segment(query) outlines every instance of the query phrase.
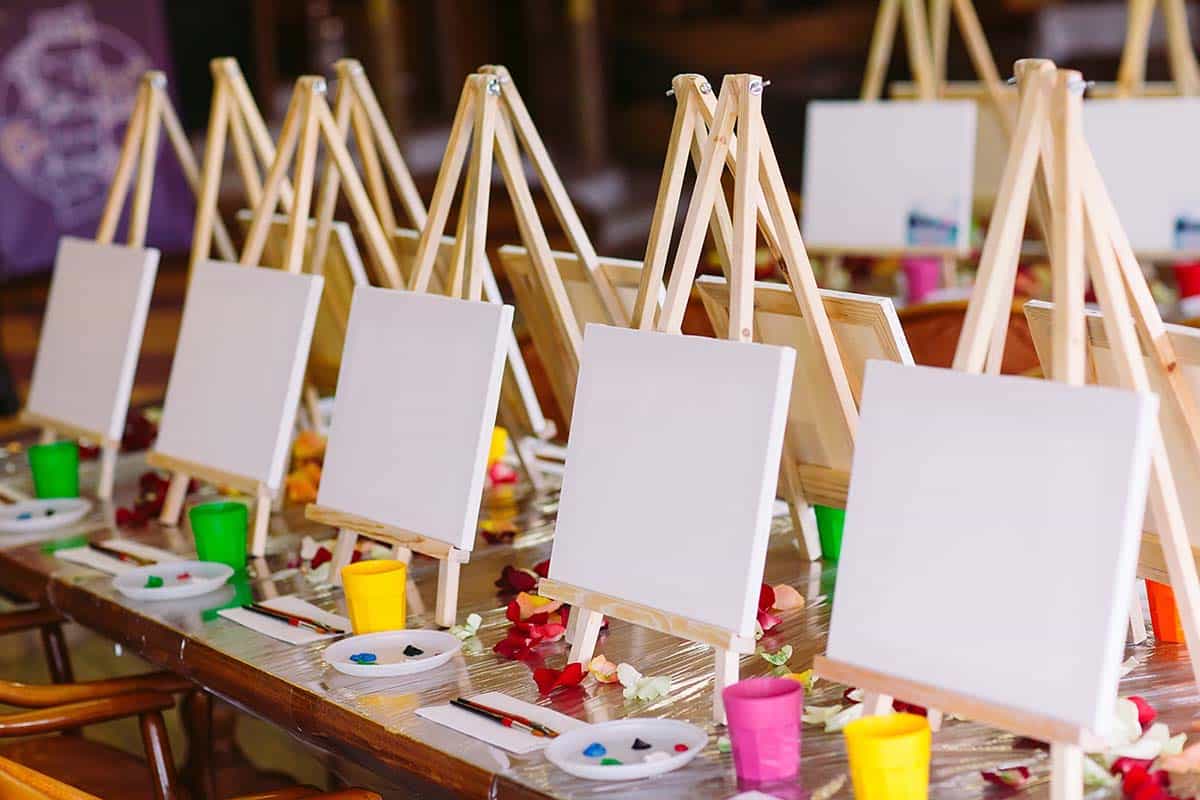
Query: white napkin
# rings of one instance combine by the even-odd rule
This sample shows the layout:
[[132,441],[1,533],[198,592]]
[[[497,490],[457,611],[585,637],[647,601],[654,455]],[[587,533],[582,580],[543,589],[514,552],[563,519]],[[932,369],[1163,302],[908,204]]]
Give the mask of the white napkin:
[[[271,637],[292,644],[307,644],[336,636],[339,634],[320,634],[302,627],[295,627],[281,621],[241,608],[226,608],[218,612],[220,616]],[[284,596],[265,601],[259,604],[271,609],[311,619],[347,632],[351,632],[351,624],[348,619],[323,610],[315,605],[294,596]]]
[[[121,574],[136,569],[139,565],[118,559],[87,547],[87,546],[57,550],[54,557],[73,563],[90,567],[109,574]],[[170,562],[187,560],[171,552],[125,539],[110,539],[101,543],[106,547],[158,562]]]
[[[516,754],[525,754],[545,748],[553,740],[543,737],[537,737],[523,731],[509,728],[487,718],[452,705],[448,704],[417,709],[417,715]],[[561,734],[589,724],[553,710],[526,702],[498,692],[488,692],[468,699],[493,708],[526,718],[547,726]]]

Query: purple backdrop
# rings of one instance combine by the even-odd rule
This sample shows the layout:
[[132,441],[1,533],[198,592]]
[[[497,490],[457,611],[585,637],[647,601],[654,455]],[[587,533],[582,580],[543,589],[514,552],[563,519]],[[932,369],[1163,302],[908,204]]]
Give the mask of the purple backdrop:
[[[50,266],[60,235],[94,236],[140,76],[146,69],[159,68],[171,74],[163,11],[160,0],[4,0],[0,16],[0,281]],[[193,199],[163,134],[151,208],[147,244],[168,251],[186,249],[191,232]],[[124,220],[117,241],[124,240]]]

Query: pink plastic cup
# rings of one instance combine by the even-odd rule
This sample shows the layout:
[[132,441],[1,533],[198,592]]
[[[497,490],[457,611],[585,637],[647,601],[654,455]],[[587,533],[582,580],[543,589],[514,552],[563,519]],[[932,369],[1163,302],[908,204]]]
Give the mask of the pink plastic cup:
[[906,278],[907,288],[906,299],[909,304],[921,303],[925,298],[938,289],[942,276],[942,261],[935,258],[908,258],[903,260],[902,265]]
[[739,779],[753,783],[779,781],[792,778],[798,773],[801,747],[800,719],[803,702],[803,687],[798,681],[784,678],[748,678],[723,689],[723,697],[735,768]]

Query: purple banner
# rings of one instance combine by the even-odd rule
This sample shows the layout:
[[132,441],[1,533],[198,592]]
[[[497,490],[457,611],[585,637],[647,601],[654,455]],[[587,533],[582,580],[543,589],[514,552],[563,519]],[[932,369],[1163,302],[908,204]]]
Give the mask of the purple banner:
[[[0,14],[0,280],[50,267],[60,235],[94,236],[142,72],[155,68],[171,73],[163,10],[159,0],[6,0]],[[194,200],[163,134],[155,177],[147,244],[169,252],[186,249],[191,231]],[[125,221],[116,240],[123,241]]]

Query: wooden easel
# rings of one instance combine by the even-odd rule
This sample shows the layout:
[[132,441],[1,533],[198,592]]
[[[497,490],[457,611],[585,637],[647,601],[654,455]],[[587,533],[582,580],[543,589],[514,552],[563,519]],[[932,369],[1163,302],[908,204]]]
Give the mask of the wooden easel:
[[[1080,123],[1084,82],[1078,72],[1058,69],[1048,60],[1019,60],[1015,68],[1021,98],[1017,132],[1005,171],[996,211],[985,242],[977,280],[953,364],[955,369],[980,373],[1002,350],[1025,216],[1036,174],[1050,199],[1050,249],[1053,275],[1054,319],[1049,378],[1082,386],[1087,372],[1084,293],[1089,276],[1096,293],[1122,386],[1140,392],[1153,391],[1138,339],[1146,341],[1168,389],[1163,401],[1177,404],[1193,446],[1200,446],[1200,417],[1194,397],[1182,375],[1168,333],[1116,215],[1085,140]],[[1153,449],[1150,503],[1159,521],[1159,539],[1189,646],[1194,675],[1200,683],[1200,586],[1175,482],[1161,438]],[[1138,614],[1133,629],[1135,639],[1144,637]]]
[[[144,248],[161,132],[165,126],[168,139],[191,189],[197,193],[200,180],[195,156],[166,90],[166,75],[160,71],[147,71],[142,77],[124,137],[115,173],[107,195],[95,241],[106,245],[113,242],[133,177],[136,163],[137,181],[130,207],[127,244],[135,248]],[[41,443],[53,442],[59,434],[96,441],[101,447],[101,469],[96,496],[104,500],[111,499],[120,441],[103,432],[88,430],[64,421],[29,412],[22,412],[22,419],[41,428]],[[227,230],[219,222],[214,228],[216,244],[223,257],[232,258],[235,251]]]
[[[735,151],[740,171],[735,175],[729,244],[730,322],[726,335],[730,341],[750,342],[753,337],[753,294],[757,213],[761,207],[767,211],[778,238],[789,283],[815,339],[823,344],[827,374],[823,377],[844,392],[844,424],[852,437],[857,416],[833,338],[771,143],[761,115],[762,78],[755,74],[725,76],[674,261],[665,303],[653,328],[660,332],[678,334],[698,265],[705,232],[713,216],[729,151]],[[540,582],[539,594],[574,605],[569,662],[587,662],[592,657],[604,614],[715,647],[716,683],[714,690],[714,718],[724,722],[721,689],[737,680],[740,654],[753,652],[754,642],[734,632],[551,580]],[[689,130],[686,137],[672,135],[663,187],[674,184],[674,173],[686,167],[686,154],[692,134]],[[663,257],[645,267],[642,286],[649,287],[662,280]],[[647,291],[635,315],[640,329],[647,330],[652,308]],[[660,196],[659,209],[667,207],[669,196]]]
[[1011,135],[1013,122],[1009,91],[1000,77],[972,0],[929,0],[928,16],[922,0],[881,0],[872,36],[860,99],[877,101],[881,96],[898,24],[898,15],[903,8],[905,41],[917,99],[930,100],[940,97],[945,93],[946,59],[952,14],[962,34],[969,56],[982,84],[982,92],[989,100],[1006,132]]
[[[1171,347],[1148,290],[1117,221],[1081,130],[1083,79],[1077,71],[1059,70],[1047,60],[1024,60],[1015,65],[1020,101],[1016,133],[981,261],[980,270],[953,367],[981,373],[1000,323],[1007,327],[1008,309],[1026,215],[1038,170],[1050,200],[1050,249],[1054,279],[1055,316],[1050,378],[1081,386],[1085,377],[1084,291],[1089,272],[1102,308],[1104,322],[1125,387],[1147,393],[1151,385],[1139,348],[1139,334],[1154,343],[1159,364],[1170,374],[1176,371]],[[1042,716],[984,702],[965,694],[818,656],[813,667],[822,677],[863,688],[866,713],[887,713],[893,696],[929,707],[953,710],[1022,735],[1051,743],[1051,797],[1057,800],[1082,798],[1083,752],[1097,743],[1089,731]],[[1158,436],[1151,453],[1150,501],[1163,519],[1162,546],[1189,645],[1194,676],[1200,682],[1199,621],[1200,586],[1164,444]],[[1173,402],[1192,402],[1172,390]]]
[[[521,131],[522,141],[537,162],[540,140],[531,137],[532,124],[517,93],[506,97],[502,85],[512,83],[503,67],[489,67],[467,77],[428,214],[418,205],[407,208],[411,218],[424,221],[411,268],[409,290],[428,292],[453,197],[464,163],[467,171],[446,289],[448,296],[483,301],[485,283],[490,271],[485,249],[493,154],[497,157],[516,212],[523,239],[531,251],[546,256],[548,268],[539,270],[557,280],[559,293],[566,298],[560,275],[556,271],[546,235],[538,218],[517,147],[514,129]],[[313,505],[306,510],[307,518],[340,528],[333,561],[335,571],[349,561],[359,533],[393,544],[402,561],[410,549],[440,559],[435,621],[444,628],[456,622],[458,588],[461,565],[469,559],[469,552],[415,534]],[[363,102],[365,78],[356,85],[352,75],[347,83]],[[571,209],[568,216],[576,225],[563,224],[583,238],[582,227]],[[539,148],[546,169],[553,172],[543,146]],[[561,208],[571,208],[563,190]],[[568,318],[571,329],[578,335],[574,320]],[[377,173],[376,183],[384,188],[381,174]],[[469,164],[466,157],[469,142],[472,148]],[[359,132],[360,145],[365,137]]]
[[[1145,73],[1152,22],[1159,0],[1128,0],[1128,19],[1125,43],[1120,63],[1114,92],[1116,97],[1130,97],[1146,94]],[[1178,95],[1189,96],[1200,94],[1200,68],[1191,40],[1184,0],[1161,0],[1167,39],[1168,58],[1175,87]]]
[[[334,64],[339,81],[334,103],[335,117],[349,138],[351,129],[361,158],[367,189],[376,214],[392,242],[399,269],[395,274],[381,267],[383,285],[393,289],[407,287],[403,254],[410,237],[417,232],[399,228],[389,192],[389,179],[410,224],[419,231],[425,229],[428,214],[396,141],[361,64],[357,60],[343,59]],[[530,440],[545,440],[555,435],[554,427],[544,416],[514,335],[509,343],[505,383],[501,398],[500,423],[513,433],[514,449],[531,484],[536,490],[544,487],[541,471],[530,450]],[[318,206],[316,234],[312,256],[315,265],[323,264],[329,242],[334,202]],[[482,264],[484,299],[493,303],[504,302],[486,255]],[[327,169],[323,186],[337,187],[337,173]]]
[[[672,83],[677,105],[636,304],[630,326],[647,331],[667,318],[672,296],[669,288],[666,302],[656,321],[657,289],[662,283],[673,224],[689,157],[697,166],[696,193],[706,178],[703,168],[717,119],[718,104],[713,98],[710,84],[701,75],[677,75]],[[849,454],[852,450],[857,408],[802,243],[798,246],[804,262],[788,257],[765,195],[768,169],[778,170],[771,149],[762,150],[762,176],[751,175],[752,226],[756,226],[779,262],[787,266],[790,284],[805,280],[812,281],[812,297],[796,296],[815,341],[822,341],[834,404],[841,412],[821,427],[835,441],[832,449]],[[795,463],[789,455],[794,445],[787,443],[781,465],[781,491],[788,502],[794,527],[799,533],[811,560],[822,557],[813,503],[844,508],[850,473],[820,465]],[[738,287],[733,269],[737,256],[732,248],[736,235],[718,170],[712,179],[716,181],[706,218],[730,287],[730,329],[735,325],[753,327],[754,253],[752,249],[749,284]],[[741,154],[733,134],[721,158],[737,184]],[[806,310],[818,306],[820,319],[811,319]],[[685,235],[676,254],[675,269],[679,268]],[[795,221],[784,193],[782,203]],[[703,228],[699,229],[697,247],[703,244]],[[744,303],[739,315],[732,310],[735,304]],[[683,311],[673,326],[678,331]],[[692,210],[689,206],[687,221],[691,220]]]
[[[523,171],[521,149],[525,151],[546,190],[552,206],[572,246],[586,267],[586,275],[603,301],[611,324],[624,324],[625,318],[618,298],[604,271],[521,97],[505,67],[489,65],[467,78],[451,129],[450,138],[413,263],[410,288],[422,292],[428,288],[456,186],[466,158],[468,143],[473,142],[464,191],[464,212],[475,193],[489,194],[491,162],[494,152],[513,206],[522,240],[530,254],[540,283],[551,298],[556,327],[573,352],[579,353],[581,335]],[[482,267],[470,263],[471,258],[482,258],[482,244],[463,244],[466,213],[460,213],[450,269],[451,293],[455,293],[464,279],[482,281]],[[477,186],[472,176],[482,176],[485,185]]]
[[[288,232],[282,264],[284,270],[297,275],[302,269],[315,176],[318,143],[322,141],[345,186],[347,197],[373,256],[381,263],[396,267],[390,248],[345,144],[345,136],[325,101],[325,80],[319,77],[307,76],[298,79],[284,122],[276,151],[238,263],[251,268],[260,265],[271,219],[286,187],[285,172],[294,163],[295,192],[291,202]],[[169,525],[177,524],[191,476],[223,484],[254,495],[257,500],[251,543],[251,556],[264,554],[271,504],[270,487],[255,479],[231,474],[208,465],[187,462],[159,453],[151,453],[147,463],[173,473],[159,521]],[[231,120],[230,111],[235,99],[221,91],[230,84],[218,81],[205,153],[204,176],[193,241],[192,264],[206,259],[213,222],[216,217],[216,197],[226,129]],[[324,191],[317,204],[328,202]]]

